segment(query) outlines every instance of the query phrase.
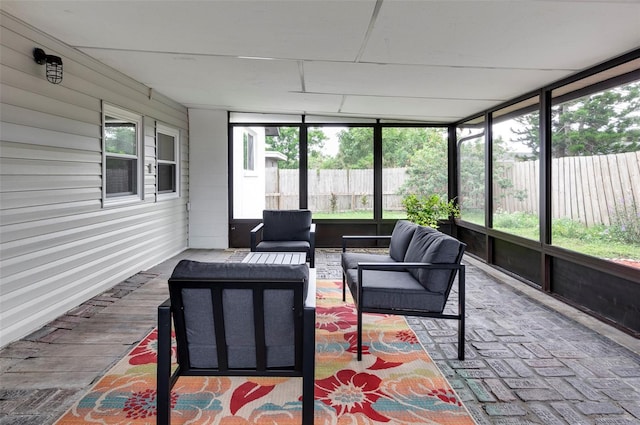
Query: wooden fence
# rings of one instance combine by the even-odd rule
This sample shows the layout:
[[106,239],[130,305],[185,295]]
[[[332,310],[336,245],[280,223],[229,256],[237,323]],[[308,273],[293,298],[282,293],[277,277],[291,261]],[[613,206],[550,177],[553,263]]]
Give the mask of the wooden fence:
[[[592,156],[566,157],[552,160],[552,218],[569,218],[589,225],[598,224],[609,225],[617,208],[634,204],[640,209],[640,152]],[[343,170],[329,170],[321,169],[308,171],[309,198],[308,203],[310,210],[321,212],[332,212],[362,210],[373,210],[373,169]],[[540,161],[514,161],[502,163],[503,173],[500,177],[508,183],[508,187],[500,187],[499,183],[494,183],[494,203],[503,212],[526,212],[538,214]],[[298,170],[267,168],[266,193],[267,208],[280,209],[298,209],[299,185]],[[383,210],[402,210],[401,197],[397,192],[407,178],[406,168],[384,168],[383,173]]]
[[[328,169],[308,170],[308,207],[314,211],[323,212],[335,212],[373,209],[373,169],[344,170]],[[299,183],[299,170],[268,168],[266,178],[266,208],[283,209],[298,209]],[[406,179],[406,168],[384,168],[383,173],[383,209],[387,211],[402,210],[402,196],[396,193]]]
[[[618,154],[587,156],[565,157],[552,160],[552,218],[567,218],[584,223],[588,226],[599,224],[609,225],[616,210],[631,207],[640,208],[640,152],[632,152]],[[521,162],[502,163],[504,170],[502,177],[512,185],[507,188],[502,188],[494,182],[494,202],[505,212],[523,211],[538,214],[538,201],[539,161],[525,161]]]

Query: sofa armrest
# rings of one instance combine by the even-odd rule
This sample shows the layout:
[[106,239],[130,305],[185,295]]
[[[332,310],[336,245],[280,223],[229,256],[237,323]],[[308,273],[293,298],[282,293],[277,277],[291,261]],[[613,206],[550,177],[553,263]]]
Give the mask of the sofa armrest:
[[250,247],[252,252],[254,252],[257,244],[258,242],[258,238],[259,232],[261,236],[261,231],[263,230],[264,224],[265,223],[260,223],[254,227],[250,232]]
[[391,235],[342,235],[342,252],[346,252],[347,245],[348,241],[375,240],[391,240]]

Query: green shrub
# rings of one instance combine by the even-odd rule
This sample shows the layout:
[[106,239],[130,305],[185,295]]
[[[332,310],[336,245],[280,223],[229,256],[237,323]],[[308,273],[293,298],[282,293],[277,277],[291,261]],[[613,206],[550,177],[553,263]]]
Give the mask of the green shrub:
[[447,202],[438,195],[425,196],[419,197],[412,194],[407,196],[403,199],[402,203],[406,210],[408,220],[417,224],[434,228],[438,228],[438,219],[448,219],[452,217],[460,217],[460,211],[453,199]]

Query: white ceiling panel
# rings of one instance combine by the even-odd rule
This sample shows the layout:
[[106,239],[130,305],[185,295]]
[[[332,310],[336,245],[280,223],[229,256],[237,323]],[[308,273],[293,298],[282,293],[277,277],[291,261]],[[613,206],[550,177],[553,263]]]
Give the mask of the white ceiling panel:
[[102,1],[2,1],[3,8],[28,22],[35,22],[38,28],[73,46],[146,51],[193,53],[230,56],[245,56],[296,59],[354,60],[363,42],[376,0],[340,1],[167,1]]
[[[185,106],[194,108],[211,109],[226,109],[239,112],[277,113],[314,114],[326,113],[330,115],[337,115],[342,101],[342,96],[301,93],[261,92],[246,91],[236,92],[231,89],[224,92],[195,91],[189,94],[190,102],[185,102]],[[167,93],[180,92],[182,88],[165,87]],[[219,100],[225,103],[214,103]]]
[[193,88],[206,89],[212,87],[227,87],[236,85],[240,88],[245,87],[249,90],[292,91],[300,91],[302,87],[298,61],[246,59],[185,54],[167,54],[95,49],[80,49],[106,64],[116,68],[137,80],[152,87],[169,84]]
[[640,43],[640,2],[536,0],[512,1],[386,1],[383,4],[361,60],[369,62],[473,67],[580,70],[638,47]]
[[418,98],[400,98],[369,96],[347,96],[340,111],[349,114],[361,114],[379,118],[392,118],[412,120],[424,120],[436,122],[452,122],[495,105],[500,102],[473,100],[430,99]]
[[354,64],[322,62],[308,62],[304,64],[305,89],[310,92],[389,96],[492,100],[508,100],[530,90],[538,89],[550,81],[555,81],[572,74],[568,71],[546,70],[510,70],[500,69],[445,67],[367,64],[358,63]]

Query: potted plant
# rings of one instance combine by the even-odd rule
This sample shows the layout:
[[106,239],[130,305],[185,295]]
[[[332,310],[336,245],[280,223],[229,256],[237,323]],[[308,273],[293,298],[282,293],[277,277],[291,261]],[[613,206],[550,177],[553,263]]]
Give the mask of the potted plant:
[[428,196],[423,196],[419,197],[414,194],[410,194],[403,199],[402,203],[407,213],[407,219],[410,221],[420,225],[427,226],[437,229],[439,219],[449,219],[460,216],[460,212],[459,208],[455,203],[454,199],[447,201],[436,194]]

